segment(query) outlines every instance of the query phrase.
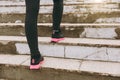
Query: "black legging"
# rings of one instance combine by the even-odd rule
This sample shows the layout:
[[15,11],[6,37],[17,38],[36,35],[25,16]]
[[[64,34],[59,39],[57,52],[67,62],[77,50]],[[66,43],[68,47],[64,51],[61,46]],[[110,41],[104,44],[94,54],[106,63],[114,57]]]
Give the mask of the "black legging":
[[[38,44],[38,39],[37,24],[37,19],[39,11],[39,4],[40,0],[25,0],[26,6],[26,11],[25,26],[25,31],[27,39],[28,44],[30,49],[31,54],[34,55],[39,53]],[[53,30],[58,30],[60,29],[60,25],[62,17],[63,11],[63,0],[53,0],[54,5],[53,10]]]

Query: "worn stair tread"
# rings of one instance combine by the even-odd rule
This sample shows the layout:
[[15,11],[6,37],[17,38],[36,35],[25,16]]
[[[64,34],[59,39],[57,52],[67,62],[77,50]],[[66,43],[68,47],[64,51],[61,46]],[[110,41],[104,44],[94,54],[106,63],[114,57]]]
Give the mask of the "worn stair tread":
[[[73,72],[75,71],[77,73],[83,74],[85,73],[94,75],[111,76],[116,77],[120,77],[120,71],[119,66],[120,68],[120,63],[111,62],[107,62],[93,61],[78,60],[72,59],[55,58],[51,57],[45,57],[45,60],[42,66],[43,69],[47,69],[48,67],[48,69],[63,70]],[[17,68],[24,67],[28,67],[24,69],[27,70],[29,69],[30,61],[30,56],[28,55],[0,55],[0,66],[2,67],[6,67],[13,66],[13,67],[18,66]],[[0,74],[2,72],[1,70]],[[0,68],[0,70],[1,69],[3,68]]]
[[[119,39],[119,33],[120,23],[61,23],[61,29],[64,34],[65,37],[76,38],[89,38],[104,39]],[[17,23],[0,23],[0,35],[3,36],[25,36],[25,30],[24,30],[25,25],[24,23],[20,23],[23,21],[19,20],[14,21]],[[51,35],[52,27],[52,23],[38,23],[38,35],[41,37],[50,37]],[[48,32],[47,34],[45,33]]]
[[[80,46],[78,45],[83,46],[91,46],[95,47],[93,46],[102,47],[120,47],[120,40],[115,40],[101,39],[93,39],[79,38],[65,38],[65,40],[59,42],[58,44],[63,45],[70,45],[77,46],[75,45]],[[10,42],[8,41],[19,42],[26,42],[26,37],[24,36],[0,36],[0,41],[4,42],[2,41],[7,41]],[[52,39],[49,37],[38,37],[39,41],[39,43],[51,44],[50,40]]]
[[[95,2],[88,1],[90,2],[85,2],[83,1],[85,0],[78,0],[80,1],[74,0],[75,1],[71,0],[65,0],[64,3],[66,5],[83,5],[84,2],[84,4],[85,5],[96,5],[100,4],[98,5],[103,4],[116,4],[120,3],[120,2],[108,2],[110,1],[106,2],[100,3],[98,2],[99,3]],[[0,2],[0,6],[11,6],[14,5],[14,6],[21,5],[25,5],[25,1],[10,1],[6,0],[8,1],[4,0],[5,1],[1,0]],[[53,1],[51,0],[46,1],[42,0],[40,2],[40,4],[44,5],[42,6],[46,5],[52,5],[53,3]],[[3,4],[4,4],[5,5],[3,5]]]
[[[5,1],[7,0],[2,1],[2,0],[0,2],[0,6],[10,6],[15,5],[13,6],[21,5],[25,5],[25,1],[16,1],[18,0],[14,1],[16,0],[12,1],[7,1],[9,0]],[[81,4],[82,3],[83,5],[83,0],[76,1],[68,0],[67,1],[65,0],[64,3],[67,4],[76,4],[74,5],[79,4]],[[40,4],[45,5],[52,5],[54,3],[52,2],[54,1],[50,0],[45,1],[47,0],[41,0],[40,3]]]
[[[106,28],[109,27],[113,27],[113,29],[116,25],[116,27],[120,27],[120,23],[61,23],[61,27],[65,26],[68,27],[85,27],[83,28],[88,27],[93,27],[94,28],[95,26],[95,29],[97,25],[98,29],[100,27],[101,28],[102,27]],[[23,26],[24,28],[24,23],[0,23],[0,28],[1,26],[5,27],[4,26],[10,27],[17,26],[15,27],[19,26]],[[52,28],[52,23],[38,23],[38,26],[49,26],[50,27],[51,26]]]
[[[0,5],[0,7],[8,7],[9,6],[10,7],[15,6],[13,7],[17,6],[15,7],[22,6],[20,7],[24,6],[25,8],[25,2],[6,2],[8,3],[4,2],[1,2]],[[67,2],[63,4],[66,5],[81,5],[82,7],[83,3],[81,2],[72,2],[74,3],[70,2]],[[40,6],[53,6],[53,3],[47,3],[43,2],[45,3],[40,3]]]

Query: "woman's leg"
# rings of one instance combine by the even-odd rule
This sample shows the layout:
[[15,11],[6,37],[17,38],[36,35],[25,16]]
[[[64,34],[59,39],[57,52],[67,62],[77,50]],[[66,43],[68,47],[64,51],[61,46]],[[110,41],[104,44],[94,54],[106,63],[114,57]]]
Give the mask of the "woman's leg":
[[38,46],[38,40],[37,25],[37,20],[39,9],[39,1],[41,0],[25,0],[26,4],[26,10],[25,25],[25,31],[28,43],[30,50],[32,56],[38,54],[39,53]]
[[57,42],[64,39],[62,38],[64,37],[62,33],[61,34],[60,24],[62,19],[63,11],[63,0],[53,0],[54,4],[53,9],[53,27],[52,40],[50,41],[55,42]]
[[63,11],[63,0],[53,0],[54,4],[53,9],[53,30],[60,30],[60,25],[62,17]]
[[31,55],[31,62],[30,69],[39,69],[40,68],[40,64],[42,60],[43,62],[43,57],[41,55],[39,51],[38,44],[38,40],[37,25],[37,19],[39,11],[39,1],[41,0],[25,0],[26,4],[26,11],[25,26],[25,31],[28,44],[30,49]]

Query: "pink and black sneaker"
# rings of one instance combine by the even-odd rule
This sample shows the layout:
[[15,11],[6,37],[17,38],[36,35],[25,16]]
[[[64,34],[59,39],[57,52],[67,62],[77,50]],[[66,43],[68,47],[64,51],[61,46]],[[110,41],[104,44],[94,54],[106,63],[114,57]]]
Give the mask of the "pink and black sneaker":
[[54,43],[58,42],[65,39],[64,38],[64,37],[61,31],[59,30],[53,30],[51,42],[55,42]]
[[40,69],[41,67],[42,62],[43,64],[44,58],[42,57],[38,58],[31,58],[31,61],[30,70]]

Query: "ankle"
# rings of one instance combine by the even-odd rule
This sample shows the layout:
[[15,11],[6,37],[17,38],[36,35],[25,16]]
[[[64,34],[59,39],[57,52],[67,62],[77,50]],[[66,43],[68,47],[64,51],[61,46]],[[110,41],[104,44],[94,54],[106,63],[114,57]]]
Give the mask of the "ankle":
[[53,30],[53,34],[56,33],[58,33],[62,31],[59,29],[57,30]]
[[31,58],[40,58],[41,56],[41,54],[39,53],[35,53],[37,54],[33,54],[32,53]]

